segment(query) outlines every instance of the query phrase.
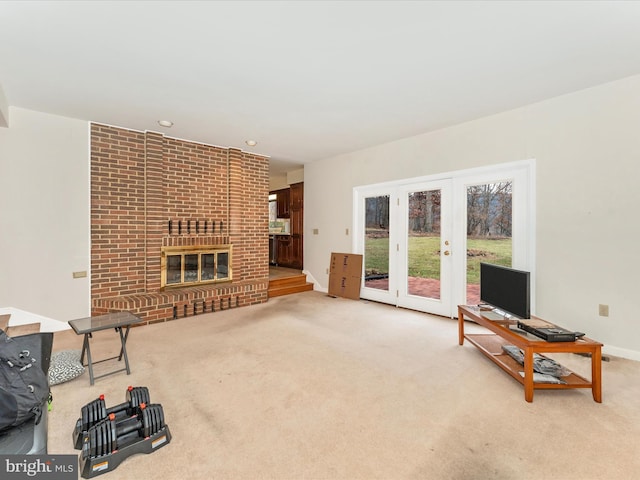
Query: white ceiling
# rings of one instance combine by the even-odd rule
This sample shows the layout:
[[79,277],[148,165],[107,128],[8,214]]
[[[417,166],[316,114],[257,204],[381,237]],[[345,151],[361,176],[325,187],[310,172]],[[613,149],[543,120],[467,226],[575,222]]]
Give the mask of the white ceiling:
[[[0,84],[10,105],[140,130],[157,130],[170,136],[257,152],[271,157],[272,172],[433,130],[640,73],[640,2],[546,2],[420,2],[354,1],[118,2],[2,1],[0,5]],[[171,129],[163,129],[156,124],[161,118],[175,122]],[[246,147],[246,139],[256,139],[257,147]]]

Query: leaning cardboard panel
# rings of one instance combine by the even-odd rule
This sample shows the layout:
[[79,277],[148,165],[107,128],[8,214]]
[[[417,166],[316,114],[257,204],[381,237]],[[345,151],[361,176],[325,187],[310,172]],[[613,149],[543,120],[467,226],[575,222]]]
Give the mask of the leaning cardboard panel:
[[362,277],[362,270],[363,256],[359,254],[343,253],[331,253],[330,274],[337,274],[345,276],[351,276]]
[[356,254],[336,253],[332,253],[331,258],[328,295],[333,296],[342,297],[356,300],[360,298],[360,291],[362,276],[362,255]]

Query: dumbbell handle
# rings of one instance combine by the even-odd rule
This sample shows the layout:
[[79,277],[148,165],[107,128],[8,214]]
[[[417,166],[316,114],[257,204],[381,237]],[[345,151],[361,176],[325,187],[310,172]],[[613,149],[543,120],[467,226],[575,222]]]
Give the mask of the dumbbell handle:
[[131,432],[139,430],[143,427],[143,423],[139,420],[137,416],[136,416],[122,422],[116,425],[116,437],[118,438]]
[[116,413],[127,409],[132,407],[131,402],[126,402],[122,403],[106,409],[106,416],[108,416],[112,413]]

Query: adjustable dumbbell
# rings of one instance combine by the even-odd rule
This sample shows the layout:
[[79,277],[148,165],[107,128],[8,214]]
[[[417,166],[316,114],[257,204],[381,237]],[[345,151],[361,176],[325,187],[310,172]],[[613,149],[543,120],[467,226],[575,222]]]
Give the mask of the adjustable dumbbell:
[[74,444],[76,449],[80,449],[82,445],[82,435],[93,426],[114,414],[117,421],[134,415],[140,404],[150,404],[150,397],[147,387],[136,387],[128,386],[125,396],[125,402],[107,409],[103,394],[97,399],[87,404],[81,408],[81,417],[77,420],[74,432]]
[[82,452],[82,459],[93,458],[113,453],[131,443],[151,436],[157,433],[165,427],[163,408],[160,404],[146,405],[144,403],[138,406],[138,413],[125,421],[117,422],[113,413],[107,418],[90,427],[83,437]]
[[134,409],[143,403],[147,404],[150,403],[149,393],[147,387],[133,387],[129,386],[126,392],[126,401],[110,408],[106,408],[103,394],[97,399],[89,403],[81,408],[81,427],[83,432],[100,421],[105,419],[112,413],[119,417],[123,417],[130,416],[134,413]]

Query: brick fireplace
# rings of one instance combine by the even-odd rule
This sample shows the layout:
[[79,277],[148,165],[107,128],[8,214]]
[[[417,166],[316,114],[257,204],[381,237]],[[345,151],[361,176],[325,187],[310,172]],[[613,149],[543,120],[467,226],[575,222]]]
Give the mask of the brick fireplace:
[[[224,148],[167,137],[157,132],[141,132],[98,124],[91,124],[91,287],[92,315],[127,310],[141,316],[144,323],[154,323],[192,315],[268,301],[268,158],[231,148]],[[190,276],[179,285],[166,285],[163,254],[185,250],[180,262],[173,257],[174,268],[179,262],[182,273],[194,263],[188,252],[204,252],[203,264],[214,262],[213,277],[202,276],[206,280],[190,283]],[[228,262],[226,273],[223,262]]]

